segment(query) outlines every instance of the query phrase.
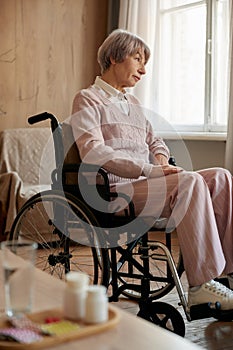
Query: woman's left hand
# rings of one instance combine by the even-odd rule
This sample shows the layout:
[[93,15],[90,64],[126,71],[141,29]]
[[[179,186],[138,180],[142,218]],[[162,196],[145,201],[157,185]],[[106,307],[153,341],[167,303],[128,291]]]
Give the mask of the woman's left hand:
[[169,163],[169,162],[166,156],[162,154],[157,154],[155,157],[155,165],[168,165]]

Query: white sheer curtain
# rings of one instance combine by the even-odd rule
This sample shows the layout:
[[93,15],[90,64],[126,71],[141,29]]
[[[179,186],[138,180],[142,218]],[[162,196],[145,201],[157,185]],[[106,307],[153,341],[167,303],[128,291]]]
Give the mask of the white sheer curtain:
[[146,68],[147,73],[140,82],[134,89],[132,92],[137,96],[143,105],[152,110],[156,111],[157,102],[155,96],[157,96],[156,89],[157,91],[156,82],[152,78],[152,70],[154,75],[159,69],[157,56],[158,52],[157,48],[159,43],[158,16],[158,1],[150,0],[120,0],[119,24],[119,28],[125,29],[138,35],[143,38],[150,48],[151,50],[151,56]]
[[229,60],[230,80],[229,101],[229,106],[228,125],[227,139],[226,146],[226,150],[225,165],[227,169],[231,171],[232,175],[233,173],[233,6],[231,6],[230,36],[230,51],[229,49],[230,55]]

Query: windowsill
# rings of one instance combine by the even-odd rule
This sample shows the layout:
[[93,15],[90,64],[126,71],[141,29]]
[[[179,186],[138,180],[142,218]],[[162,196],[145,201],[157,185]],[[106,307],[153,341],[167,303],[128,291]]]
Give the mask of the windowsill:
[[226,141],[227,137],[227,133],[225,132],[213,132],[209,133],[201,132],[178,132],[176,133],[164,133],[164,135],[160,135],[165,139],[170,140],[178,140],[182,139],[183,140],[210,141]]

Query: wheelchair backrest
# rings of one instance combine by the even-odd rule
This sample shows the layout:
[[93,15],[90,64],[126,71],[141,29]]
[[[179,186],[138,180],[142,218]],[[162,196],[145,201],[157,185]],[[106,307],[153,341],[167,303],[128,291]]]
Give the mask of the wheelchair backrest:
[[[62,122],[62,136],[64,151],[64,160],[63,167],[65,167],[71,165],[76,165],[81,164],[81,159],[79,153],[78,148],[74,139],[71,126],[69,123],[64,122],[63,124]],[[68,172],[66,176],[66,183],[71,185],[72,184],[77,184],[78,182],[77,173],[72,172]]]
[[[105,184],[105,186],[109,186],[108,181],[107,173],[103,169],[99,169],[98,165],[92,165],[88,164],[84,165],[81,160],[80,154],[72,132],[72,128],[70,124],[64,122],[62,125],[62,133],[64,153],[63,171],[66,175],[65,183],[68,185],[76,185],[80,182],[80,178],[81,174],[84,175],[87,182],[92,185],[97,185],[95,184],[101,185]],[[78,171],[78,165],[81,165],[82,162],[82,169],[79,173],[79,180],[77,175]]]
[[72,163],[79,164],[81,163],[81,159],[79,153],[78,148],[74,139],[71,126],[69,123],[64,122],[63,124],[62,122],[62,133],[63,139],[64,153],[65,157],[64,164],[70,164]]

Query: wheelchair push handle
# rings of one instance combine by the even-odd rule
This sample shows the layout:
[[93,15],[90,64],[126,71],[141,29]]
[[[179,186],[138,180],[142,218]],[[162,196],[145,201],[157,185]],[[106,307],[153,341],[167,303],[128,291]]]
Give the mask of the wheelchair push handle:
[[28,123],[32,125],[33,124],[50,119],[51,121],[52,132],[53,131],[55,131],[59,124],[57,119],[56,118],[53,114],[47,112],[43,112],[36,115],[30,116],[28,119]]

